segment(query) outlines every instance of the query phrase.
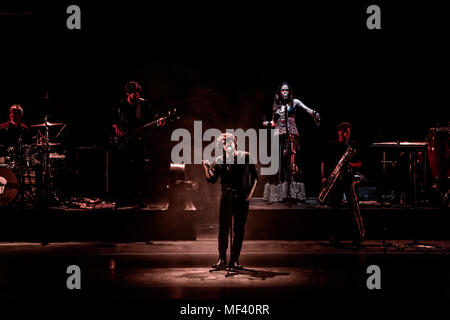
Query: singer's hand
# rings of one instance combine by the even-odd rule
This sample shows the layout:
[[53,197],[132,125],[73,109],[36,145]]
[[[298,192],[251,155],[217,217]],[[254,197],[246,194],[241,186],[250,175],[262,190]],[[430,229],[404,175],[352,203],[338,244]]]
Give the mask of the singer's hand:
[[263,123],[263,127],[274,127],[277,125],[272,121],[264,121]]
[[202,160],[202,164],[205,169],[209,169],[210,167],[210,162],[207,160]]
[[320,120],[321,122],[320,115],[318,112],[313,112],[315,113],[313,115],[316,126],[320,126]]
[[207,160],[202,160],[202,164],[204,168],[206,177],[209,179],[211,179],[212,173],[210,169],[211,166],[209,161]]
[[211,165],[209,160],[202,160],[202,164],[205,170],[205,172],[209,174],[210,172]]
[[161,118],[157,120],[157,127],[163,127],[165,124],[165,119],[163,118]]

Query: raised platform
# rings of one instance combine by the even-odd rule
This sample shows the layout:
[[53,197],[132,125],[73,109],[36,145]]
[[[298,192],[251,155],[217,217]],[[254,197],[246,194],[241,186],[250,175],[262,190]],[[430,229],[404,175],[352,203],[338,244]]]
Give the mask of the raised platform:
[[196,240],[196,210],[189,210],[169,209],[167,204],[159,204],[144,208],[134,208],[130,207],[124,208],[93,210],[87,209],[74,209],[62,207],[49,209],[44,211],[36,211],[20,212],[8,211],[2,213],[0,225],[0,241],[37,241],[41,242],[60,241],[139,241],[162,240]]
[[[333,233],[338,220],[352,217],[348,209],[337,212],[326,206],[303,204],[288,205],[284,203],[267,203],[258,198],[252,201],[249,217],[247,222],[246,239],[261,240],[275,239],[280,240],[313,240],[328,239]],[[360,207],[365,226],[368,239],[450,239],[450,234],[446,228],[450,221],[450,213],[448,209],[402,206],[394,207],[366,206],[362,204]]]
[[[216,238],[218,230],[216,221],[209,223],[214,215],[210,210],[197,210],[193,205],[188,210],[170,209],[166,203],[150,204],[146,208],[82,209],[76,209],[64,207],[51,208],[43,211],[26,211],[2,210],[0,217],[0,241],[36,241],[41,242],[64,241],[140,241],[163,240],[195,240],[203,237]],[[265,203],[261,198],[251,200],[249,216],[247,221],[245,238],[253,240],[319,240],[328,239],[335,230],[336,223],[341,219],[352,218],[348,209],[337,213],[325,206],[306,204]],[[373,206],[369,207],[362,207],[361,211],[367,231],[367,239],[429,239],[440,240],[450,239],[450,234],[447,227],[450,223],[450,212],[445,209],[413,207],[397,207],[385,208]]]

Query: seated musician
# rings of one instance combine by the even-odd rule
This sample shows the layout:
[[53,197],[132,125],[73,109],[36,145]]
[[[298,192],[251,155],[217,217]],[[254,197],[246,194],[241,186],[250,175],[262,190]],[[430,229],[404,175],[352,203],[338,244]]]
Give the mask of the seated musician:
[[[351,193],[351,186],[353,179],[356,170],[362,167],[362,162],[360,161],[359,146],[357,142],[350,139],[352,128],[351,124],[347,122],[343,122],[337,125],[337,140],[330,141],[324,151],[321,167],[322,185],[326,183],[328,178],[349,146],[355,149],[355,152],[350,160],[343,169],[341,176],[331,190],[328,198],[330,206],[335,209],[339,209],[345,204],[353,208]],[[352,239],[353,237],[352,248],[358,250],[360,247],[361,241],[356,223],[354,217],[349,213],[345,219],[340,219],[337,228],[336,232],[330,239],[332,245],[339,245],[345,225],[352,224]]]
[[10,147],[16,147],[19,143],[23,145],[25,144],[29,144],[31,140],[30,130],[28,126],[22,123],[23,113],[23,108],[17,104],[10,107],[9,116],[10,121],[0,124],[0,145],[3,145],[5,148]]

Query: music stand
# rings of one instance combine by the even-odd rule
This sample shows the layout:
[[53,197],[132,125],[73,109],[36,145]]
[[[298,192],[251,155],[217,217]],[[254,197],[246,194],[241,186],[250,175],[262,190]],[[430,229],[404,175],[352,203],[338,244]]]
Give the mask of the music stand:
[[[229,217],[228,215],[229,221],[229,242],[230,254],[230,258],[229,262],[231,263],[232,262],[233,240],[233,222],[231,206],[232,202],[232,196],[234,191],[235,193],[235,190],[231,188],[227,188],[225,191],[226,195],[227,193],[228,201],[228,209]],[[237,268],[233,268],[228,265],[223,269],[215,268],[208,271],[211,272],[219,271],[223,270],[226,271],[225,277],[229,277],[241,273],[238,271],[247,271],[252,273],[257,274],[257,271],[255,270],[244,268],[244,267],[236,269]]]

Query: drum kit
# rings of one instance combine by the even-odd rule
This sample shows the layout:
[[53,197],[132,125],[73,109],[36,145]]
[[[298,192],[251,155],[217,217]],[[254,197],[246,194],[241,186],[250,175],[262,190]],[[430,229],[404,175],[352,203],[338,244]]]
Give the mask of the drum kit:
[[380,167],[383,171],[379,174],[381,198],[385,197],[390,202],[395,202],[395,199],[404,202],[409,202],[414,205],[423,204],[433,202],[442,205],[448,205],[450,188],[450,123],[446,123],[429,129],[428,137],[423,141],[396,141],[373,143],[371,146],[381,151]]
[[[20,137],[15,146],[0,146],[2,153],[2,157],[0,157],[0,207],[12,206],[19,208],[35,207],[37,205],[47,205],[61,202],[60,196],[54,181],[61,167],[58,162],[65,162],[66,152],[60,143],[50,142],[50,127],[62,128],[55,137],[56,139],[65,127],[64,123],[52,123],[47,121],[47,117],[45,117],[45,122],[29,126],[38,130],[37,134],[33,137],[31,143],[25,144]],[[43,134],[40,129],[44,130]]]

